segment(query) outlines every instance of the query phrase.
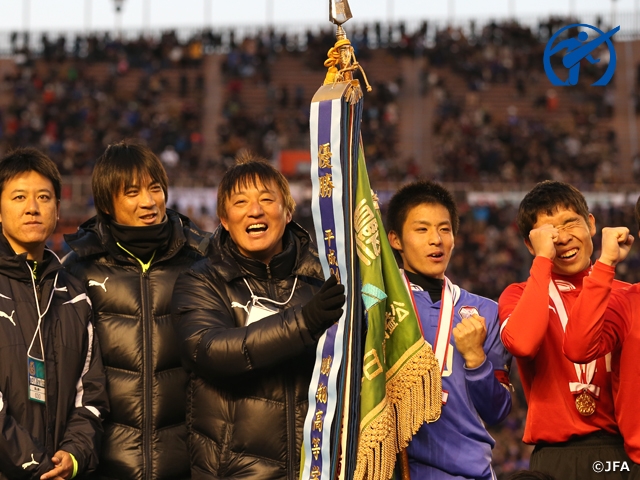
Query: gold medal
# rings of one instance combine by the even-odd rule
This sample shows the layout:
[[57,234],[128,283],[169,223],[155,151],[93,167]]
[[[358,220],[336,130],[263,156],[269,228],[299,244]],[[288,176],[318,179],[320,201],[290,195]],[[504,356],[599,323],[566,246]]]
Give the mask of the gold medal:
[[578,395],[575,400],[576,407],[579,413],[584,416],[590,416],[595,412],[596,408],[596,403],[594,398],[585,391],[584,391]]

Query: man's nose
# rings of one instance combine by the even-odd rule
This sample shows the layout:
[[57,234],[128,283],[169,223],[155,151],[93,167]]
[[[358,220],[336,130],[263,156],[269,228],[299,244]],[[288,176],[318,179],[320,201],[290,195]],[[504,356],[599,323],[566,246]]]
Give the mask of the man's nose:
[[26,213],[31,214],[35,214],[39,213],[39,204],[36,198],[37,197],[27,197]]
[[140,197],[141,195],[141,202],[143,206],[154,206],[156,203],[151,191],[145,189],[141,192]]
[[559,228],[558,231],[558,238],[556,243],[559,244],[565,244],[569,242],[571,238],[571,235],[565,230],[563,228]]
[[442,241],[441,237],[438,231],[433,231],[429,233],[428,237],[428,241],[430,245],[439,245],[443,242]]
[[262,215],[263,211],[263,210],[262,206],[259,201],[254,201],[250,203],[249,214],[249,215],[254,216],[258,216]]

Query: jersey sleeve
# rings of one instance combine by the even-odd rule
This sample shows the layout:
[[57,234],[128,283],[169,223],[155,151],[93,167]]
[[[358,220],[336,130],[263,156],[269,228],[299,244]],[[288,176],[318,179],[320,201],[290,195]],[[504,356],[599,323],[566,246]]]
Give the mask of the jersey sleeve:
[[631,313],[627,309],[623,291],[612,291],[615,272],[615,268],[597,261],[590,275],[584,279],[582,290],[573,306],[566,327],[563,343],[563,350],[568,359],[577,363],[587,363],[616,349],[624,336],[626,319],[630,318]]
[[511,284],[501,295],[499,301],[499,316],[501,327],[501,332],[500,336],[506,349],[515,356],[532,359],[536,356],[543,341],[548,327],[549,319],[549,284],[551,279],[552,261],[543,257],[535,257],[530,271],[530,275],[523,289],[522,284]]
[[486,318],[487,326],[487,336],[484,343],[486,358],[482,365],[474,369],[465,369],[465,374],[470,396],[475,407],[483,421],[490,425],[496,424],[504,420],[511,410],[512,401],[510,389],[509,372],[512,356],[504,347],[500,339],[497,313],[494,309],[493,318]]

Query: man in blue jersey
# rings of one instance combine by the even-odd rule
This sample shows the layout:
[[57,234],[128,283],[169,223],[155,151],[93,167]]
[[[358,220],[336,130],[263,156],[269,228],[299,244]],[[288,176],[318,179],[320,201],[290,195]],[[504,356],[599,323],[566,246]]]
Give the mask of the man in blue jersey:
[[390,243],[402,259],[404,271],[410,285],[425,339],[432,347],[440,363],[443,387],[443,404],[441,418],[432,424],[424,424],[413,438],[408,448],[411,478],[423,480],[434,479],[465,479],[488,480],[496,478],[491,466],[491,451],[495,443],[483,424],[493,425],[503,420],[511,410],[511,398],[508,373],[512,357],[502,345],[499,335],[498,311],[496,302],[470,293],[458,287],[445,277],[445,271],[450,260],[459,223],[456,204],[450,192],[438,184],[426,180],[403,186],[390,201],[387,216]]

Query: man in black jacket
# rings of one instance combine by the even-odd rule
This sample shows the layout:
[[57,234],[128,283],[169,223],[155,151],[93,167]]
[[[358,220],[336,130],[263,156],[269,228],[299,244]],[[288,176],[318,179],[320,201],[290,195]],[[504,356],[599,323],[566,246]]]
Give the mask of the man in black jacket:
[[95,321],[107,377],[107,387],[113,411],[105,423],[105,436],[96,479],[156,480],[177,480],[190,478],[189,458],[186,445],[185,398],[188,376],[182,367],[170,313],[170,300],[176,278],[206,253],[210,235],[201,231],[186,217],[166,208],[168,178],[160,161],[146,146],[122,143],[109,146],[98,160],[93,171],[92,186],[97,215],[83,224],[75,234],[65,237],[72,251],[64,262],[65,266],[86,285],[95,310]]
[[98,345],[93,333],[91,305],[82,284],[64,271],[56,255],[44,245],[55,229],[58,218],[61,188],[61,179],[55,164],[42,153],[34,149],[18,149],[0,161],[0,480],[69,479],[96,469],[103,416],[109,411],[104,376]]
[[241,160],[225,173],[218,190],[218,212],[222,225],[215,233],[213,242],[214,254],[178,278],[173,297],[174,320],[186,365],[193,373],[188,393],[188,419],[193,479],[239,478],[261,480],[298,480],[304,418],[308,407],[308,390],[313,368],[316,342],[324,330],[340,318],[345,299],[343,286],[333,276],[324,283],[317,252],[306,231],[290,220],[295,206],[286,179],[265,161]]

